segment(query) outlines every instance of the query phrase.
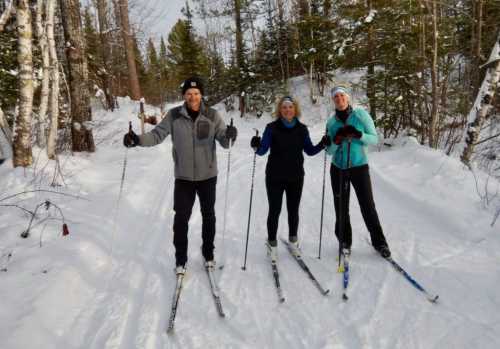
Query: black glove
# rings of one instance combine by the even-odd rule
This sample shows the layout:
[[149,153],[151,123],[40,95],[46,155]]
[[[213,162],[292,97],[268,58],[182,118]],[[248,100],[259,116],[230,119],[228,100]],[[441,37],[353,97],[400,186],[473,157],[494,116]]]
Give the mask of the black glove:
[[250,144],[253,149],[257,149],[260,148],[261,142],[261,137],[259,136],[255,136],[251,138],[251,140]]
[[346,136],[345,132],[345,128],[343,127],[338,129],[334,137],[334,138],[333,142],[337,145],[340,145],[342,141],[345,137]]
[[359,139],[362,137],[362,132],[355,128],[354,126],[350,125],[346,125],[344,128],[345,136],[348,137]]
[[332,142],[331,141],[330,137],[328,135],[324,135],[320,141],[320,144],[325,148],[331,145]]
[[138,135],[136,134],[131,130],[129,132],[125,134],[123,139],[123,143],[125,147],[134,147],[140,144],[140,140]]
[[237,131],[236,127],[232,126],[233,125],[228,125],[226,129],[225,136],[228,140],[229,139],[234,143],[237,137]]

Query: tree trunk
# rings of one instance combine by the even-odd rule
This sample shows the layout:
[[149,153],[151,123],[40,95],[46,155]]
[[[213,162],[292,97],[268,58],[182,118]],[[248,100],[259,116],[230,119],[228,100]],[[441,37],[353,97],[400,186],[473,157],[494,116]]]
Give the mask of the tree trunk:
[[235,23],[236,31],[235,35],[236,47],[236,58],[238,70],[239,104],[240,113],[240,117],[243,117],[246,111],[245,102],[245,95],[242,72],[244,68],[243,40],[242,28],[241,13],[241,4],[240,0],[234,0]]
[[487,65],[487,71],[476,99],[474,105],[469,113],[466,133],[464,137],[465,145],[461,158],[463,163],[470,167],[470,161],[479,137],[480,131],[488,113],[492,106],[492,103],[498,83],[500,79],[500,31],[490,56]]
[[49,98],[50,70],[50,60],[48,42],[45,28],[42,20],[44,12],[44,7],[43,0],[37,0],[36,25],[36,33],[40,48],[42,59],[42,79],[39,110],[36,130],[37,134],[36,141],[38,146],[42,148],[46,146],[47,140],[47,134],[46,130],[47,122],[47,115]]
[[104,0],[96,0],[98,20],[99,24],[99,35],[101,43],[102,59],[103,63],[103,67],[105,71],[103,79],[103,88],[107,104],[107,108],[110,108],[112,112],[114,109],[114,103],[113,92],[111,89],[111,76],[109,59],[111,52],[111,48],[109,43],[110,37],[109,32],[108,11],[107,2]]
[[474,26],[475,28],[474,33],[474,37],[472,51],[472,65],[471,67],[472,77],[471,77],[473,89],[473,96],[477,95],[480,85],[480,76],[479,69],[477,69],[481,62],[481,48],[482,32],[483,10],[483,0],[475,0]]
[[79,0],[60,0],[61,11],[62,15],[65,40],[67,44],[66,53],[69,69],[69,83],[71,99],[71,114],[72,150],[76,152],[87,151],[92,152],[96,151],[91,128],[88,123],[92,120],[90,104],[90,96],[88,88],[88,69],[81,20]]
[[54,36],[54,16],[56,3],[54,2],[57,0],[47,0],[46,7],[46,13],[47,17],[46,22],[46,31],[49,48],[50,68],[50,76],[51,84],[49,100],[50,106],[50,124],[47,142],[47,154],[49,159],[56,159],[56,147],[58,132],[59,108],[59,64]]
[[439,111],[438,109],[439,105],[438,78],[437,74],[438,66],[438,39],[437,16],[437,0],[431,0],[432,18],[432,25],[433,29],[432,38],[431,75],[432,97],[432,105],[430,118],[429,133],[429,145],[433,148],[437,148],[438,144],[438,131]]
[[119,6],[120,17],[121,27],[121,32],[123,37],[125,49],[126,50],[127,62],[129,76],[128,77],[130,93],[133,100],[139,100],[141,97],[141,93],[137,70],[136,65],[134,48],[134,44],[130,27],[128,7],[128,0],[115,0],[115,6]]
[[2,13],[0,17],[0,32],[4,31],[3,30],[5,25],[13,13],[14,12],[14,8],[13,4],[14,0],[11,0],[5,9]]
[[[377,115],[376,106],[377,106],[376,99],[375,76],[375,56],[374,58],[375,46],[374,29],[373,20],[368,24],[367,41],[368,58],[367,73],[367,96],[369,100],[370,109],[370,113],[373,119],[376,120],[376,113]],[[372,9],[372,0],[368,0],[368,13],[372,14],[371,13]]]
[[32,139],[31,128],[33,100],[33,73],[32,50],[32,23],[31,14],[29,6],[29,0],[18,0],[17,13],[18,53],[17,57],[19,65],[19,113],[15,121],[13,147],[13,161],[14,167],[22,166],[25,167],[32,165],[32,148],[31,143]]

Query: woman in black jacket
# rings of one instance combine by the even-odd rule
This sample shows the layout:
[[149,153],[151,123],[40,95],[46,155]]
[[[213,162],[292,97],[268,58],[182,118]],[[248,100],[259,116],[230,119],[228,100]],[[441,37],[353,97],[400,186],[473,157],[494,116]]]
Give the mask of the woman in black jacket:
[[299,207],[303,185],[304,173],[303,165],[304,161],[303,152],[310,156],[314,156],[330,144],[329,137],[324,136],[318,144],[313,147],[307,127],[298,120],[301,115],[299,104],[294,98],[287,96],[280,99],[276,108],[275,115],[277,119],[267,125],[262,138],[255,135],[251,140],[251,146],[261,157],[270,149],[266,170],[266,186],[269,205],[269,210],[267,222],[268,234],[268,247],[271,258],[274,262],[277,257],[277,234],[279,217],[281,209],[283,193],[285,192],[287,205],[289,230],[289,241],[294,254],[300,255],[297,234],[299,219]]

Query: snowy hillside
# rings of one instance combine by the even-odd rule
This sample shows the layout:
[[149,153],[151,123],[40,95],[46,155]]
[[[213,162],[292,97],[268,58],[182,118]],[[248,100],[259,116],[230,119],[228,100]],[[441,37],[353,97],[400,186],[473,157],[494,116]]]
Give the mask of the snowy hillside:
[[[40,208],[29,238],[20,240],[19,235],[29,225],[29,216],[17,207],[0,207],[0,268],[7,268],[0,275],[0,335],[2,349],[33,348],[418,348],[500,348],[500,237],[498,224],[490,228],[493,211],[482,207],[473,177],[457,160],[418,144],[410,138],[397,140],[393,147],[373,148],[369,158],[375,198],[382,225],[395,259],[427,289],[440,295],[439,303],[431,304],[385,261],[378,256],[366,240],[368,236],[354,194],[351,201],[351,218],[353,229],[350,300],[343,303],[341,275],[336,272],[337,245],[333,235],[333,201],[328,175],[322,259],[317,260],[323,165],[323,153],[305,159],[306,175],[302,200],[299,233],[304,259],[319,280],[331,293],[327,296],[321,295],[283,246],[279,246],[281,281],[286,301],[279,304],[265,250],[267,203],[264,181],[266,158],[257,157],[253,211],[246,272],[242,269],[247,224],[253,154],[248,144],[256,129],[262,132],[270,117],[266,114],[260,119],[241,119],[220,109],[227,123],[232,116],[240,134],[231,154],[231,171],[224,255],[222,236],[227,151],[219,147],[216,258],[220,263],[225,254],[225,267],[217,275],[227,318],[218,317],[203,267],[201,253],[201,215],[196,202],[191,219],[188,272],[177,313],[175,333],[169,335],[165,333],[175,281],[172,236],[173,212],[173,167],[170,139],[157,147],[125,149],[121,143],[130,119],[138,131],[137,104],[122,98],[120,110],[114,113],[95,112],[97,153],[63,158],[61,164],[65,186],[51,187],[54,171],[37,149],[37,166],[26,171],[0,165],[0,205],[15,204],[30,210],[47,199],[61,208],[71,234],[62,238],[60,215],[56,208]],[[306,88],[301,80],[296,80],[296,94],[304,101],[303,120],[309,127],[313,143],[322,137],[330,105],[312,107],[306,104]],[[34,189],[44,189],[77,196],[69,196],[46,192],[29,193],[2,200],[12,194]],[[123,195],[117,211],[117,203],[125,155],[127,160]],[[281,236],[287,237],[286,211],[283,207],[279,230]]]

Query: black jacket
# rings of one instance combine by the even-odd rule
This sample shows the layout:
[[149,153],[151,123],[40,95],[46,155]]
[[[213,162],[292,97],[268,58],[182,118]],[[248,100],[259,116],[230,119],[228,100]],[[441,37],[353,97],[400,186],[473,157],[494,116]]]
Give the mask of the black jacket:
[[297,120],[295,125],[289,129],[280,118],[268,124],[264,132],[261,145],[257,151],[257,155],[264,155],[270,147],[270,153],[267,164],[266,171],[266,177],[273,179],[298,179],[304,177],[304,170],[303,166],[304,160],[303,152],[311,156],[320,152],[324,147],[320,144],[313,146],[306,126]]

